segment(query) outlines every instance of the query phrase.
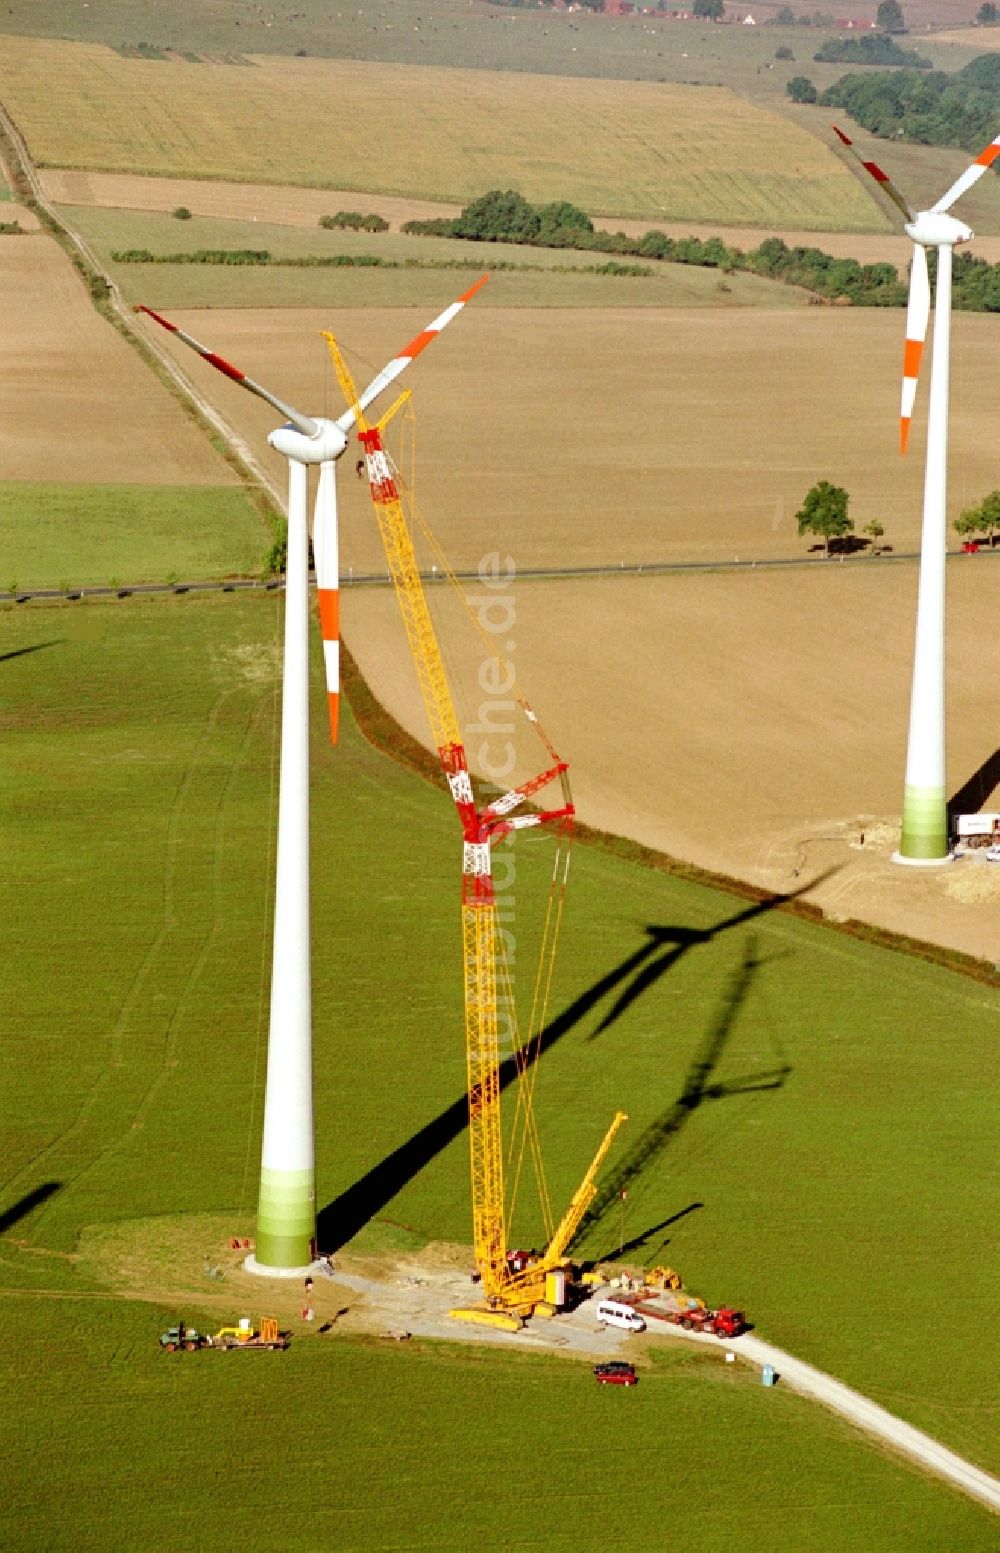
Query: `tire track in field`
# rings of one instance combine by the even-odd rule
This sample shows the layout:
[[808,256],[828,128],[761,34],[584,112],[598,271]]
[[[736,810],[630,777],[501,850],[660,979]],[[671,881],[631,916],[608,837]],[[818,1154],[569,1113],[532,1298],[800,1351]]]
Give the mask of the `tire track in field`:
[[[137,1019],[145,999],[151,999],[156,969],[176,936],[190,931],[188,923],[178,924],[176,912],[177,875],[187,862],[206,854],[202,843],[204,825],[193,826],[189,804],[198,774],[204,767],[203,754],[217,740],[219,723],[227,703],[236,692],[228,690],[219,695],[211,706],[172,800],[164,844],[163,893],[159,924],[135,971],[109,1038],[105,1066],[79,1104],[75,1118],[5,1182],[6,1192],[15,1191],[44,1164],[52,1172],[59,1168],[53,1162],[66,1155],[91,1126],[102,1136],[114,1126],[118,1135],[103,1144],[79,1169],[60,1173],[64,1188],[81,1183],[138,1128],[156,1092],[172,1070],[180,1018],[206,962],[221,922],[221,867],[219,855],[226,803],[254,732],[258,713],[270,698],[270,691],[261,696],[249,713],[237,754],[228,762],[227,773],[212,812],[213,918],[183,976],[166,1021],[165,1044],[157,1075],[135,1101],[127,1122],[114,1122],[114,1114],[120,1110],[123,1079],[127,1084],[131,1044],[138,1047],[135,1058],[141,1074],[143,1033]],[[46,1205],[32,1218],[36,1232],[54,1204]],[[107,1102],[112,1114],[103,1121],[100,1112]],[[152,1017],[161,1027],[165,1017],[158,1011]]]
[[[162,1055],[158,1069],[138,1101],[130,1121],[122,1125],[118,1137],[104,1146],[71,1179],[71,1185],[79,1186],[127,1143],[133,1133],[141,1129],[156,1098],[178,1065],[177,1048],[183,1020],[216,942],[224,920],[222,905],[222,852],[227,804],[238,773],[242,771],[246,755],[255,733],[259,714],[271,697],[268,691],[251,708],[239,748],[230,761],[225,781],[219,791],[212,816],[212,918],[181,985],[166,1023]],[[143,968],[143,981],[151,979],[156,959],[155,953]],[[159,935],[158,953],[168,944],[172,926]],[[216,713],[234,692],[227,692],[212,711]],[[139,990],[136,985],[132,1008],[139,1001]],[[167,907],[164,916],[172,922],[173,912]],[[44,1209],[35,1220],[37,1224],[44,1216]],[[174,882],[171,878],[171,901]],[[120,1021],[126,1016],[124,1008]]]

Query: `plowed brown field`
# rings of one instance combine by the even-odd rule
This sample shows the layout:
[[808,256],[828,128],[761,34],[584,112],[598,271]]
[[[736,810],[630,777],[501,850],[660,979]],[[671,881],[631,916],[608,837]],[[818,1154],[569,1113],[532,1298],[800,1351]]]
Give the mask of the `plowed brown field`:
[[[417,490],[454,566],[474,566],[489,543],[504,543],[522,567],[806,556],[809,542],[798,538],[794,515],[809,487],[820,477],[848,487],[856,529],[879,518],[894,549],[913,548],[918,541],[923,473],[925,385],[907,459],[899,458],[897,422],[903,321],[901,313],[820,307],[788,311],[634,310],[543,312],[479,308],[474,303],[407,376],[419,404]],[[338,409],[341,402],[319,331],[331,327],[350,352],[359,380],[372,375],[426,320],[426,314],[407,311],[235,311],[178,312],[176,321],[303,410]],[[953,321],[952,506],[956,513],[997,485],[992,406],[982,387],[995,377],[997,322],[991,316],[963,315]],[[179,345],[173,348],[188,373],[261,451],[274,415]],[[368,517],[366,492],[353,478],[341,481],[345,506],[344,564],[366,571],[381,566],[381,553]],[[268,453],[277,478],[284,478],[283,462]],[[441,305],[450,298],[442,276]]]
[[[786,572],[751,570],[708,575],[523,582],[513,590],[513,614],[501,645],[561,755],[570,762],[575,797],[584,820],[667,852],[775,890],[794,891],[829,870],[831,875],[809,896],[835,916],[856,917],[991,959],[1000,959],[1000,867],[969,859],[940,870],[905,869],[888,861],[899,837],[917,565],[859,562]],[[997,746],[996,729],[983,690],[1000,676],[995,620],[1000,560],[954,559],[949,570],[949,772],[953,790],[965,783]],[[394,717],[427,744],[426,722],[393,597],[389,589],[355,588],[346,592],[343,629],[362,670]],[[487,658],[451,589],[439,584],[431,595],[459,693],[460,715],[472,755],[502,766],[513,715],[482,689],[476,673]],[[524,776],[544,763],[544,753],[514,731]]]
[[236,483],[236,476],[113,328],[96,314],[84,287],[63,252],[46,236],[0,237],[0,256],[4,277],[4,304],[0,311],[0,444],[3,479],[101,483],[224,485]]
[[[583,818],[692,860],[777,888],[794,889],[825,867],[838,868],[816,897],[829,909],[999,958],[1000,869],[973,862],[929,874],[889,864],[902,788],[917,567],[857,557],[776,571],[745,566],[735,573],[522,583],[509,639],[533,700],[572,767]],[[900,316],[819,308],[792,315],[527,315],[473,307],[410,375],[420,406],[418,497],[454,564],[472,568],[493,549],[512,555],[518,567],[808,554],[792,516],[808,485],[823,475],[850,488],[857,527],[878,515],[897,551],[917,543],[922,485],[923,430],[905,463],[895,450]],[[1000,668],[994,623],[1000,562],[984,556],[952,562],[950,775],[957,789],[997,744],[986,692]],[[329,320],[312,315],[216,313],[179,319],[307,411],[338,404],[317,333]],[[955,320],[952,493],[956,510],[997,483],[989,410],[981,392],[995,358],[995,320],[965,315]],[[390,593],[356,588],[345,599],[345,633],[372,685],[401,722],[424,738],[423,717]],[[347,459],[341,476],[344,574],[381,566],[366,489]],[[340,315],[334,327],[373,371],[423,320],[409,314]],[[184,364],[258,447],[274,419],[267,410],[186,355]],[[464,643],[449,653],[451,671],[482,662],[482,648]],[[463,687],[463,713],[474,722],[484,697],[472,681]],[[445,619],[445,646],[455,644],[458,623]]]

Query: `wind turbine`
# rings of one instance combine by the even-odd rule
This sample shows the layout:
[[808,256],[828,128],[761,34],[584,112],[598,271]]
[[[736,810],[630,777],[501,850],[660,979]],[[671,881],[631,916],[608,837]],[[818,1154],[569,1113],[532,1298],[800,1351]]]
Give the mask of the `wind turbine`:
[[913,242],[904,352],[901,412],[901,452],[905,453],[930,310],[930,288],[926,251],[933,247],[937,256],[934,339],[929,400],[920,566],[908,743],[900,845],[892,860],[913,865],[934,865],[949,861],[945,760],[945,583],[948,419],[952,256],[955,247],[974,238],[970,227],[947,213],[1000,156],[1000,135],[993,141],[929,210],[914,212],[886,174],[875,162],[862,159],[849,137],[834,125],[834,132],[904,215],[904,229]]
[[[312,1078],[309,840],[308,609],[308,470],[319,465],[313,536],[332,740],[336,742],[339,704],[339,580],[335,463],[345,450],[357,410],[353,405],[336,420],[305,416],[152,309],[139,307],[225,375],[275,408],[287,421],[268,436],[269,444],[288,459],[289,477],[283,684],[272,974],[261,1171],[255,1251],[246,1264],[250,1272],[287,1278],[307,1272],[316,1255]],[[370,382],[358,402],[363,409],[381,394],[452,320],[489,277],[484,276],[404,347]]]

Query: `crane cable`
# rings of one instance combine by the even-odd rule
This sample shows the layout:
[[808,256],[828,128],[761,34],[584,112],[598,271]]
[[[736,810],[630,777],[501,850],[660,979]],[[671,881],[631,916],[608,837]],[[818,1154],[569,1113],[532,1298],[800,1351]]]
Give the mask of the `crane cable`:
[[[513,1218],[526,1151],[531,1154],[547,1240],[554,1233],[554,1220],[533,1103],[544,1030],[546,1026],[566,894],[572,837],[571,827],[563,832],[565,843],[557,848],[548,890],[541,943],[535,973],[527,1040],[521,1044],[513,994],[513,980],[504,939],[495,923],[497,958],[506,1005],[511,1010],[514,1044],[513,1057],[520,1082],[516,1085],[516,1102],[507,1162],[514,1167],[507,1208],[507,1223]],[[415,417],[411,398],[404,409],[401,458],[409,465],[409,479],[387,452],[412,517],[436,559],[442,573],[457,594],[468,617],[491,658],[499,660],[497,649],[469,604],[465,590],[417,502],[415,491]],[[516,695],[518,705],[552,760],[559,759],[524,695]],[[569,799],[568,783],[563,775],[564,795]],[[560,861],[565,852],[565,861],[560,872]],[[517,670],[512,688],[517,689]]]

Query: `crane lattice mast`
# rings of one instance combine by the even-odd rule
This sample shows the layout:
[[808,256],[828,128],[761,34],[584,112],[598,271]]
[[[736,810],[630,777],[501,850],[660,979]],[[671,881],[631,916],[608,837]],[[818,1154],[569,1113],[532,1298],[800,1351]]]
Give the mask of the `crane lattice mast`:
[[[376,425],[368,425],[359,406],[356,410],[358,437],[364,449],[372,501],[434,742],[460,822],[462,835],[461,915],[474,1252],[488,1306],[527,1305],[540,1299],[545,1267],[563,1253],[595,1194],[593,1178],[625,1116],[618,1112],[584,1180],[539,1264],[513,1275],[508,1266],[500,1102],[497,967],[500,961],[498,916],[492,871],[492,847],[516,830],[544,825],[570,830],[574,813],[566,767],[538,726],[534,713],[523,703],[554,764],[481,807],[477,805],[463,740],[395,476],[382,442],[383,429],[411,396],[404,392]],[[530,798],[556,780],[561,784],[561,803],[547,810],[515,813]],[[325,336],[348,403],[357,405],[357,390],[332,334]]]

